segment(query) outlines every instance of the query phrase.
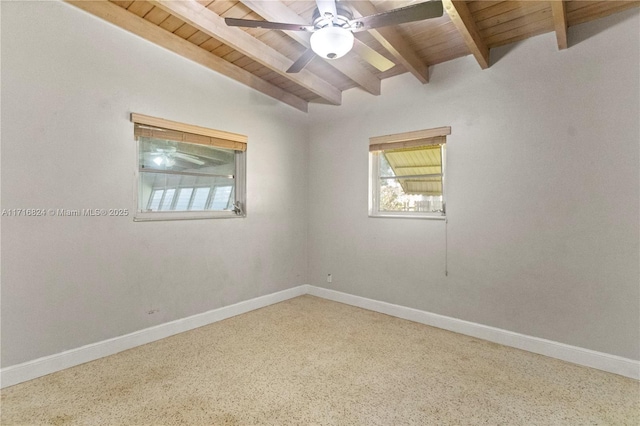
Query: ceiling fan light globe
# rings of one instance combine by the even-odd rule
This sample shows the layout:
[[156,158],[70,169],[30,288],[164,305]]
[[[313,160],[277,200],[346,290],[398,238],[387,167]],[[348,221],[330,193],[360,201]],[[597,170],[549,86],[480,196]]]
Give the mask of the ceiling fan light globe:
[[353,48],[354,40],[354,36],[351,31],[340,27],[329,27],[320,28],[311,35],[310,42],[311,48],[317,55],[327,59],[336,59],[342,57]]

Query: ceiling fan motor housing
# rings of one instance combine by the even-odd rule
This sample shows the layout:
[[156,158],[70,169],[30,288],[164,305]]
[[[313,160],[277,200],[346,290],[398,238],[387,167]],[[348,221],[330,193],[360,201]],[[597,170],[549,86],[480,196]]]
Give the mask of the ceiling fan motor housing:
[[318,30],[311,35],[310,42],[312,50],[318,55],[327,59],[336,59],[342,57],[352,49],[354,42],[354,37],[352,32],[343,28],[334,26],[327,26]]
[[350,22],[353,18],[353,14],[349,8],[344,5],[336,4],[337,16],[332,17],[330,16],[321,16],[318,8],[315,9],[312,16],[312,21],[315,28],[318,29],[328,25],[332,23],[339,26],[344,27],[348,27]]
[[354,40],[354,36],[350,29],[349,21],[353,18],[351,11],[342,5],[337,5],[337,16],[333,16],[329,14],[325,16],[321,16],[318,9],[314,10],[313,19],[315,31],[311,35],[310,42],[312,50],[318,55],[326,59],[336,59],[342,57],[353,48]]

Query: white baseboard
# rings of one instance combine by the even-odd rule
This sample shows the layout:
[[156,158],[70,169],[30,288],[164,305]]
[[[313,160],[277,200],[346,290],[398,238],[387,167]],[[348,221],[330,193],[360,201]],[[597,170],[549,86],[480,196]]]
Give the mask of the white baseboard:
[[308,286],[300,286],[262,296],[181,319],[162,324],[128,334],[37,359],[5,368],[0,370],[0,388],[10,386],[107,356],[180,333],[219,321],[292,298],[306,294]]
[[512,347],[640,380],[640,361],[633,360],[505,330],[428,312],[392,304],[310,285],[303,285],[234,304],[132,333],[9,367],[0,369],[0,389],[75,366],[164,338],[302,295],[308,294],[424,324],[471,336]]
[[640,361],[630,359],[526,335],[441,315],[366,298],[310,285],[306,289],[306,293],[315,296],[382,313],[396,317],[424,324],[508,346],[593,368],[640,380]]

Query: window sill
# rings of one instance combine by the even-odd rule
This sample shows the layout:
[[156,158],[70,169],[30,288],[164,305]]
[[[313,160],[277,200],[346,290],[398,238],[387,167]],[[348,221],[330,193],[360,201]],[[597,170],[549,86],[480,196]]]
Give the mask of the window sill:
[[208,212],[199,213],[177,212],[158,212],[148,213],[138,212],[134,217],[134,222],[162,221],[185,220],[221,219],[245,218],[247,214],[238,215],[230,211],[228,212],[218,212],[214,213]]
[[401,213],[395,214],[391,213],[377,214],[371,214],[370,212],[369,217],[372,218],[383,218],[406,219],[415,219],[438,220],[442,220],[442,221],[446,220],[446,215],[426,215],[406,213]]

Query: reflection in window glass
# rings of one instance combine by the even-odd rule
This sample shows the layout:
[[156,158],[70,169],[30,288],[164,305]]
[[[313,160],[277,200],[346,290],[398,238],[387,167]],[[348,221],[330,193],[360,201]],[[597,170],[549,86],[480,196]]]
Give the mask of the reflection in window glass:
[[188,209],[191,197],[192,191],[193,193],[193,188],[182,188],[179,192],[176,204],[173,210],[183,211]]
[[224,210],[228,208],[229,200],[231,193],[232,186],[224,186],[220,187],[216,187],[215,191],[211,205],[211,210]]
[[236,150],[146,137],[139,137],[139,141],[140,211],[186,211],[190,210],[211,211],[221,211],[230,210],[229,206],[233,204],[230,200],[234,193],[236,182]]
[[149,203],[148,210],[154,211],[158,211],[160,203],[163,195],[164,194],[164,190],[155,190],[153,192]]
[[163,200],[162,203],[160,210],[169,210],[171,207],[175,191],[175,189],[167,189]]
[[210,189],[209,187],[199,187],[201,188],[196,188],[192,203],[190,210],[205,210],[207,200],[209,195]]
[[137,207],[134,221],[174,220],[246,217],[246,159],[247,137],[243,135],[205,128],[132,113],[131,118],[134,123],[134,132],[137,148]]

